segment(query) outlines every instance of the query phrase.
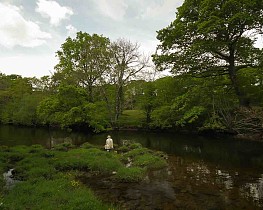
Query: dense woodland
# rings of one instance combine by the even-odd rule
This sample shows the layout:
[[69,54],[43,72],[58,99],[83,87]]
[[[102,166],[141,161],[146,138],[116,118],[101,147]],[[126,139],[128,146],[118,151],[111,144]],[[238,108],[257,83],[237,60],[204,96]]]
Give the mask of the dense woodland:
[[[143,55],[138,44],[121,38],[114,42],[101,35],[78,32],[75,38],[67,38],[56,53],[59,61],[52,76],[45,76],[41,78],[24,78],[18,75],[10,75],[0,74],[0,122],[4,124],[15,124],[33,126],[48,126],[72,129],[81,129],[99,132],[113,128],[167,129],[176,131],[219,132],[253,136],[262,139],[263,127],[263,55],[262,49],[256,47],[255,42],[258,34],[262,33],[263,17],[263,4],[262,0],[219,1],[205,0],[201,1],[187,0],[178,9],[175,20],[167,27],[159,31],[157,37],[160,42],[156,52],[152,57],[155,65],[150,63],[151,58]],[[158,77],[158,72],[163,70],[170,71],[171,75],[162,78]]]

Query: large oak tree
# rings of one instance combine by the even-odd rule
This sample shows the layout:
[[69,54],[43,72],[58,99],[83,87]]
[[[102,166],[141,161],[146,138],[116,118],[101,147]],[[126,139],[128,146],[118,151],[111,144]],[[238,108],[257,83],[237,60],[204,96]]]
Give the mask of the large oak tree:
[[161,42],[157,49],[156,53],[153,57],[155,63],[160,70],[169,69],[176,75],[181,74],[190,74],[194,76],[211,77],[209,76],[227,75],[241,106],[249,106],[249,99],[241,87],[237,73],[241,69],[248,67],[254,67],[258,65],[260,50],[255,47],[255,42],[259,34],[263,32],[263,0],[185,0],[182,6],[178,8],[175,20],[167,27],[159,31],[157,37]]

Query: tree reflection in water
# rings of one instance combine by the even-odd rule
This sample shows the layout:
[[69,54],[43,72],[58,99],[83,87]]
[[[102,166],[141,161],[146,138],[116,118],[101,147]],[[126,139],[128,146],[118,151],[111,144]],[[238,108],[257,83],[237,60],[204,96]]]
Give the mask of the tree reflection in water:
[[177,199],[177,203],[182,203],[179,207],[192,209],[195,205],[200,207],[197,209],[212,209],[261,209],[263,206],[263,175],[261,174],[259,178],[255,177],[248,183],[248,174],[241,169],[236,168],[234,169],[225,168],[221,169],[219,165],[215,165],[204,161],[175,156],[171,156],[169,159],[171,170],[173,175],[169,177],[177,193],[176,197]]

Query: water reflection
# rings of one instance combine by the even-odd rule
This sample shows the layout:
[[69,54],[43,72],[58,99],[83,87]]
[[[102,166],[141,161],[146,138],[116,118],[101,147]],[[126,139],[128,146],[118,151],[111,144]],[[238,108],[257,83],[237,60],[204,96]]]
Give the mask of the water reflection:
[[256,174],[248,176],[248,172],[238,168],[227,169],[222,166],[216,165],[199,160],[188,159],[186,158],[173,156],[169,158],[171,168],[173,175],[171,181],[178,192],[177,197],[183,200],[191,200],[191,206],[203,204],[208,205],[211,207],[203,206],[203,209],[215,208],[218,209],[259,209],[263,208],[263,174],[258,178]]
[[246,183],[245,182],[241,188],[242,195],[248,198],[250,198],[254,200],[259,206],[263,207],[263,175],[262,173],[261,177],[250,182]]
[[[239,141],[225,138],[223,139],[205,138],[196,136],[163,133],[131,132],[125,131],[120,132],[110,132],[115,144],[122,144],[123,139],[140,143],[144,146],[152,149],[164,151],[169,154],[169,163],[170,167],[164,172],[155,172],[155,176],[162,177],[158,180],[154,183],[161,187],[163,192],[166,190],[170,199],[173,195],[176,199],[171,203],[178,209],[258,209],[263,208],[263,144],[258,142]],[[41,144],[46,147],[50,148],[59,143],[67,141],[77,145],[87,142],[99,145],[104,145],[108,133],[94,135],[83,133],[69,133],[59,130],[37,129],[9,126],[0,126],[0,144],[9,146],[22,144],[24,145]],[[137,187],[141,190],[143,188]]]
[[[227,190],[229,190],[233,188],[233,181],[231,176],[228,172],[217,169],[219,170],[216,171],[217,177],[216,183],[221,184],[223,184]],[[237,172],[236,174],[238,174]]]

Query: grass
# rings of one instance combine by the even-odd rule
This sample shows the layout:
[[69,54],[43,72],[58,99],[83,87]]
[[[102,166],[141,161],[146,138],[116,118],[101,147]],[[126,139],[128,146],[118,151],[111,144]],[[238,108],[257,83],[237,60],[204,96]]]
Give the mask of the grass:
[[134,166],[144,167],[148,169],[160,169],[166,167],[167,165],[166,161],[158,156],[156,156],[149,154],[144,154],[140,156],[136,156],[134,159]]
[[[77,180],[81,173],[89,173],[92,175],[107,175],[110,180],[117,182],[138,182],[143,180],[148,170],[166,166],[165,161],[160,155],[148,149],[144,148],[138,143],[124,145],[128,150],[119,150],[120,154],[113,152],[109,152],[87,143],[86,143],[79,148],[75,148],[72,144],[61,144],[50,150],[45,149],[41,146],[35,145],[29,147],[25,146],[7,147],[0,147],[0,172],[4,172],[11,168],[14,168],[14,175],[15,179],[23,181],[16,184],[15,187],[8,191],[4,187],[4,179],[0,177],[0,204],[0,209],[14,210],[19,209],[108,209],[117,209],[110,204],[106,204],[96,198],[90,189]],[[132,160],[132,165],[129,167],[124,166],[128,158]]]
[[142,181],[146,173],[146,170],[142,168],[138,167],[133,167],[129,168],[121,168],[118,170],[115,178],[120,181],[125,182],[137,182]]
[[134,128],[141,127],[143,122],[145,118],[145,115],[143,111],[141,110],[125,110],[120,117],[118,122],[120,127],[130,128]]
[[[134,144],[129,144],[122,146],[126,148],[124,151],[123,148],[119,148],[121,149],[119,150],[123,152],[121,159],[124,162],[132,162],[132,165],[138,167],[154,170],[155,169],[159,169],[163,168],[167,166],[167,163],[165,159],[167,158],[165,154],[161,152],[157,151],[157,152],[144,148],[139,144],[137,143],[132,143]],[[127,149],[128,151],[125,150]]]
[[39,210],[68,209],[74,209],[84,210],[88,209],[92,210],[105,209],[113,209],[112,205],[107,205],[102,202],[95,197],[91,190],[82,185],[76,181],[68,179],[70,178],[61,177],[56,179],[50,180],[41,179],[36,182],[27,181],[19,183],[12,189],[4,199],[3,208],[12,210],[29,209]]

